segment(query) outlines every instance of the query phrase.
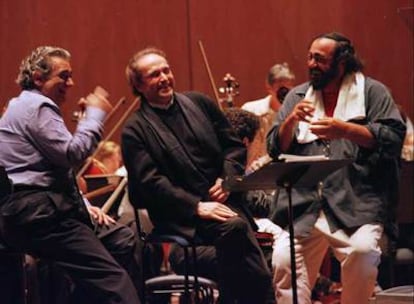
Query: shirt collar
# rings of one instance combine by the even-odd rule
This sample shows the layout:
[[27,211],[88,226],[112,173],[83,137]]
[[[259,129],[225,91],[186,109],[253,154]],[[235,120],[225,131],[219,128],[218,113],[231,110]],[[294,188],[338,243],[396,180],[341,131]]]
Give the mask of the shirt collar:
[[171,101],[170,99],[169,103],[165,104],[160,104],[152,103],[148,101],[148,103],[151,107],[159,109],[166,110],[168,109],[173,105],[174,101],[174,96],[172,96]]

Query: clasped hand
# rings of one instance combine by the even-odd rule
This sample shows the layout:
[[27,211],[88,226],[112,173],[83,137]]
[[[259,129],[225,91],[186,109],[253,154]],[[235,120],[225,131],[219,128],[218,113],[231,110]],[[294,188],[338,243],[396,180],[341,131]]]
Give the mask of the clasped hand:
[[236,216],[238,215],[227,206],[224,204],[226,201],[230,193],[222,188],[222,184],[223,180],[220,178],[218,178],[215,184],[209,190],[209,194],[211,201],[198,202],[197,213],[199,217],[205,219],[210,219],[224,222],[229,218]]
[[309,130],[321,139],[331,140],[345,137],[344,136],[346,123],[340,120],[330,117],[325,117],[319,119],[316,121],[310,123]]
[[297,104],[291,114],[291,118],[297,122],[301,121],[309,123],[309,130],[319,138],[329,140],[343,138],[346,128],[346,122],[340,120],[335,118],[329,117],[323,117],[316,120],[311,119],[314,117],[315,108],[312,102],[305,100],[303,100]]

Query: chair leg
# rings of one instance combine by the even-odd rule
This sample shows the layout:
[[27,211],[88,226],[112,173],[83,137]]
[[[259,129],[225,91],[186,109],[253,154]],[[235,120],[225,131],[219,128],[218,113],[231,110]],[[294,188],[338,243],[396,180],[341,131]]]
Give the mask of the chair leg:
[[194,244],[190,247],[192,248],[192,253],[194,277],[194,288],[195,300],[195,304],[199,304],[199,291],[200,287],[198,279],[197,259],[196,247]]
[[188,247],[184,247],[184,262],[185,260],[184,267],[185,267],[184,272],[184,295],[186,303],[190,304],[191,302],[190,292],[189,273],[190,270],[189,255]]
[[28,292],[29,294],[28,286],[28,282],[26,274],[26,267],[25,254],[19,254],[19,258],[21,267],[20,275],[21,275],[20,281],[21,283],[21,287],[22,302],[23,304],[27,304],[28,302]]

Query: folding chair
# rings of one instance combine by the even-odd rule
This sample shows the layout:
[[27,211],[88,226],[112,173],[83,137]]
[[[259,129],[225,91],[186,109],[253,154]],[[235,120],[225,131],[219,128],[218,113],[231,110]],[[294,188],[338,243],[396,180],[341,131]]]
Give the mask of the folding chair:
[[[154,227],[150,232],[146,232],[143,228],[140,218],[140,211],[134,208],[135,215],[138,234],[144,245],[151,244],[176,243],[184,249],[185,268],[184,275],[171,274],[161,275],[147,279],[143,279],[142,289],[145,299],[141,299],[143,303],[159,303],[160,299],[165,299],[177,294],[180,298],[180,303],[185,303],[210,304],[215,303],[214,291],[218,288],[214,281],[204,278],[198,276],[196,267],[197,263],[196,248],[197,243],[193,240],[189,240],[179,235],[167,234],[158,233]],[[194,268],[194,272],[191,276],[189,272],[190,258],[190,251],[191,249]],[[145,263],[143,257],[143,265]]]

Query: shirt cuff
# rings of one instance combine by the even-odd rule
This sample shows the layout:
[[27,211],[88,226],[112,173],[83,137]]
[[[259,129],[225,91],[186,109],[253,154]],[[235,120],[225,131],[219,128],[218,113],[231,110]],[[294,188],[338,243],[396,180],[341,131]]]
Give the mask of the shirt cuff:
[[86,118],[91,119],[98,121],[103,122],[107,114],[105,111],[99,108],[90,106],[86,108]]

